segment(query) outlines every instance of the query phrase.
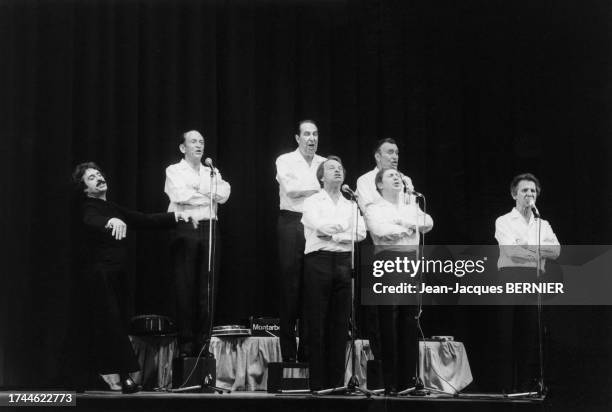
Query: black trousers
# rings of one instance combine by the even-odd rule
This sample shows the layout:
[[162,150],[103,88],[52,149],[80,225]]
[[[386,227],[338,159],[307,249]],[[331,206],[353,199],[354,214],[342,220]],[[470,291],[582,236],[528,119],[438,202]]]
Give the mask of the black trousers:
[[220,263],[219,224],[213,219],[213,234],[216,246],[213,251],[214,264],[212,274],[208,272],[209,230],[210,221],[201,221],[197,229],[193,228],[192,224],[188,222],[179,222],[176,228],[172,245],[172,251],[174,267],[174,280],[176,296],[176,315],[179,343],[193,343],[199,347],[208,337],[210,323],[214,317],[214,304],[216,296]]
[[[402,390],[412,385],[412,378],[416,376],[416,363],[418,359],[418,334],[416,318],[418,308],[415,304],[409,305],[378,305],[379,346],[385,386],[386,390]],[[381,252],[376,255],[376,259],[385,260],[393,260],[405,257],[412,260],[416,259],[416,252]],[[409,283],[417,284],[418,276],[405,280]],[[393,276],[392,273],[385,276]]]
[[[278,247],[280,270],[280,340],[282,357],[284,361],[299,358],[304,359],[304,339],[300,343],[300,354],[297,353],[296,336],[295,329],[297,320],[301,318],[303,275],[303,267],[305,243],[304,230],[301,221],[301,213],[286,211],[280,211],[277,223]],[[300,326],[300,334],[303,339],[303,330]]]
[[95,368],[98,373],[104,374],[119,373],[123,374],[140,370],[140,366],[136,358],[130,341],[128,337],[127,322],[125,313],[126,295],[124,285],[127,274],[124,270],[118,269],[99,268],[94,268],[89,284],[90,290],[88,296],[92,309],[93,333],[91,337],[92,352]]
[[310,388],[316,390],[327,387],[341,386],[343,382],[345,369],[345,354],[351,308],[351,284],[350,253],[343,253],[319,251],[305,255],[304,272],[304,317],[310,373]]
[[417,307],[412,305],[380,305],[378,309],[380,336],[380,345],[382,360],[382,365],[385,388],[389,390],[403,390],[410,386],[415,375],[416,362],[418,358],[417,326],[415,318]]
[[[496,349],[492,355],[492,360],[498,369],[498,375],[500,389],[513,392],[532,390],[536,388],[532,384],[539,376],[539,357],[536,294],[532,295],[520,295],[506,296],[494,310],[493,334],[496,344]],[[509,268],[501,268],[499,274],[501,282],[535,282],[536,276],[534,268]]]

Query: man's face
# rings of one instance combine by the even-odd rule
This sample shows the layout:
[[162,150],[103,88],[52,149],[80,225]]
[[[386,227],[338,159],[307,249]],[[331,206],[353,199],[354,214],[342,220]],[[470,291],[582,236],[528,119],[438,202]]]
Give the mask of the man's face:
[[517,186],[516,194],[513,194],[513,198],[516,202],[516,207],[519,209],[528,207],[535,203],[537,196],[537,192],[536,185],[533,181],[525,180],[520,180]]
[[382,177],[382,181],[378,184],[378,188],[382,191],[394,192],[398,192],[402,190],[403,186],[402,180],[400,174],[397,170],[393,169],[389,169],[384,172]]
[[334,160],[327,160],[323,167],[324,171],[322,179],[325,188],[328,185],[341,185],[344,180],[344,170],[342,165],[338,161]]
[[200,161],[204,153],[204,139],[200,133],[196,131],[189,131],[184,136],[184,141],[179,147],[181,151],[184,155],[185,159],[189,161]]
[[390,168],[397,169],[398,165],[399,157],[399,151],[397,145],[391,143],[385,142],[381,146],[375,154],[376,163],[379,169]]
[[92,168],[88,168],[83,175],[82,179],[85,185],[84,191],[87,196],[96,198],[100,197],[106,193],[107,189],[107,185],[105,180],[100,171]]
[[297,142],[299,146],[299,149],[302,155],[310,157],[314,156],[317,150],[318,144],[318,130],[316,126],[312,123],[307,122],[300,125],[300,134],[295,136]]

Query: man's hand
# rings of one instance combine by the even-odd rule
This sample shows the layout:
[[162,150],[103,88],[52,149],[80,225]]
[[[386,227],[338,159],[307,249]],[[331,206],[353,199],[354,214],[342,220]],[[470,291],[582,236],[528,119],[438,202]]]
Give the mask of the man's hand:
[[342,225],[338,224],[326,224],[318,228],[318,233],[324,235],[326,235],[330,236],[340,232],[343,231]]
[[335,235],[331,236],[331,240],[337,243],[344,244],[350,244],[352,241],[351,237],[341,234],[337,235]]
[[197,230],[199,222],[195,219],[188,213],[183,211],[177,211],[179,212],[175,212],[175,218],[177,222],[180,220],[187,222],[191,221],[192,224],[195,230],[196,228]]
[[527,241],[523,239],[516,239],[517,245],[521,246],[524,249],[530,252],[535,254],[537,249],[538,248],[534,245],[529,245]]
[[400,239],[406,235],[406,232],[397,232],[393,233],[390,233],[381,237],[385,241],[395,241]]
[[111,235],[117,240],[121,240],[127,236],[127,226],[125,222],[118,218],[111,218],[104,227],[107,229],[111,229]]

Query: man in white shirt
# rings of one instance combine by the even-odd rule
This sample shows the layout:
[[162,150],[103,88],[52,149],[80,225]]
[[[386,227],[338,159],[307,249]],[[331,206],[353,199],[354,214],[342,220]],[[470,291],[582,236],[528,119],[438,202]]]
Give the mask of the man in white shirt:
[[[373,153],[376,164],[376,167],[358,178],[356,188],[358,196],[358,201],[362,211],[366,216],[368,207],[382,198],[376,187],[375,180],[376,175],[380,170],[389,168],[398,170],[399,160],[399,149],[395,140],[391,138],[384,138],[377,142]],[[360,322],[363,334],[369,338],[375,356],[380,356],[378,337],[379,333],[377,308],[373,306],[364,306],[360,308],[361,314],[364,320]],[[415,204],[416,200],[414,196],[406,193],[406,191],[413,191],[414,187],[410,178],[400,173],[402,177],[403,187],[399,200],[402,204],[406,203]]]
[[419,244],[420,233],[426,233],[433,228],[433,220],[429,215],[424,213],[416,203],[406,204],[400,201],[403,189],[402,174],[395,169],[389,168],[380,170],[375,177],[375,182],[381,197],[368,207],[366,217],[367,225],[375,245],[383,247],[377,249],[405,251],[409,249],[416,251]]
[[[375,182],[375,175],[382,169],[392,168],[398,170],[399,158],[399,150],[396,141],[391,138],[386,138],[378,141],[374,152],[374,156],[376,164],[375,168],[359,177],[357,181],[357,191],[359,204],[364,214],[370,205],[379,200],[381,196],[376,187]],[[400,173],[405,190],[409,192],[414,191],[414,187],[410,178]],[[410,194],[400,193],[400,201],[403,203],[409,203],[415,200]]]
[[[280,311],[280,341],[283,360],[287,362],[298,360],[295,329],[296,321],[300,317],[302,297],[303,271],[303,260],[305,243],[303,226],[301,222],[304,200],[319,191],[320,185],[316,177],[316,170],[326,158],[316,155],[318,144],[318,128],[312,120],[301,120],[298,125],[298,133],[294,136],[299,147],[294,151],[279,156],[276,161],[276,179],[279,185],[280,211],[277,224],[278,246],[281,282]],[[300,357],[304,355],[302,351],[305,345],[300,345]]]
[[[184,156],[180,162],[167,167],[166,172],[165,191],[170,201],[168,211],[188,213],[193,219],[201,222],[196,230],[191,224],[178,224],[172,246],[176,291],[178,336],[181,356],[190,356],[199,353],[201,345],[208,342],[210,325],[216,291],[218,269],[220,265],[219,258],[219,234],[217,216],[217,206],[226,202],[229,198],[231,189],[229,183],[223,180],[218,170],[202,165],[201,160],[203,156],[205,144],[203,136],[194,129],[183,134],[180,139],[179,149]],[[209,227],[212,223],[214,246],[209,274]]]
[[[555,234],[547,221],[540,218],[535,204],[541,190],[540,181],[532,174],[527,173],[514,176],[510,186],[510,193],[515,202],[515,206],[512,211],[498,218],[495,224],[495,237],[499,243],[500,255],[498,264],[501,282],[537,282],[536,269],[538,265],[538,252],[540,256],[540,269],[545,272],[545,259],[556,259],[560,252],[560,245]],[[501,344],[497,351],[499,355],[499,377],[504,388],[512,392],[536,390],[539,375],[537,313],[535,303],[535,296],[525,296],[513,295],[506,298],[508,306],[498,306],[498,323],[503,329],[500,340]]]
[[[401,174],[394,167],[379,170],[375,177],[375,184],[381,197],[367,208],[366,221],[375,247],[376,259],[393,261],[397,258],[417,259],[420,233],[426,233],[433,228],[433,219],[421,210],[417,203],[407,204],[400,201],[403,185]],[[398,390],[410,386],[416,362],[417,344],[417,330],[415,321],[416,309],[413,304],[409,304],[397,305],[398,302],[387,302],[390,304],[378,306],[378,315],[383,376],[386,395],[395,396]]]
[[[310,388],[314,390],[343,384],[345,351],[351,306],[351,249],[353,240],[357,242],[364,239],[366,233],[363,218],[359,215],[355,204],[344,198],[339,190],[344,180],[345,172],[340,159],[335,156],[330,156],[317,168],[317,177],[322,183],[324,189],[304,200],[302,220],[305,238],[304,279],[304,319],[309,357]],[[359,222],[355,231],[355,221]]]

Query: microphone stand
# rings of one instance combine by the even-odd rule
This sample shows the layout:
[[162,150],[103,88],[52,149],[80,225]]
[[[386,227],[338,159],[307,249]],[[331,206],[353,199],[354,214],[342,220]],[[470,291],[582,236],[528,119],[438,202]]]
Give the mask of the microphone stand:
[[[543,325],[542,312],[543,308],[542,301],[542,296],[538,289],[537,300],[537,311],[538,333],[539,359],[539,372],[538,387],[537,389],[538,395],[542,397],[546,395],[547,390],[545,385],[544,376],[544,359],[543,336]],[[540,280],[542,275],[541,259],[541,219],[538,213],[538,230],[537,265],[536,267],[537,279]]]
[[[538,351],[539,375],[537,383],[537,391],[533,391],[508,394],[507,398],[528,397],[536,396],[543,397],[546,395],[547,389],[544,382],[544,362],[542,314],[542,295],[538,290],[537,297],[537,314],[538,336]],[[541,217],[534,204],[532,211],[534,215],[534,219],[537,219],[538,229],[536,256],[536,279],[539,281],[542,275],[541,258]]]
[[320,390],[314,393],[318,395],[323,395],[341,392],[348,394],[359,394],[364,395],[369,398],[375,393],[369,390],[360,387],[359,380],[356,375],[356,350],[355,346],[356,326],[356,322],[355,317],[356,313],[355,284],[356,275],[355,252],[355,246],[359,222],[359,214],[360,208],[356,198],[356,194],[351,191],[347,191],[355,205],[352,209],[352,213],[354,217],[354,228],[351,232],[351,317],[350,350],[352,374],[346,385],[339,387]]
[[[422,283],[422,271],[419,271],[417,279],[417,313],[414,318],[416,322],[416,362],[415,367],[414,386],[410,387],[398,392],[397,396],[403,396],[407,395],[420,397],[430,395],[432,392],[449,395],[450,394],[440,389],[425,386],[420,376],[421,375],[420,364],[420,348],[419,331],[422,331],[420,323],[420,319],[422,315],[422,303],[423,297],[421,293],[421,288],[419,287]],[[424,195],[419,194],[415,197],[414,204],[416,219],[415,231],[419,234],[419,225],[418,216],[419,210],[418,201],[418,197],[422,197],[424,204],[424,220],[426,217],[426,199]],[[407,189],[406,185],[404,185],[405,193],[405,202],[409,203],[411,194]],[[423,233],[422,238],[422,251],[421,255],[424,256],[425,236]]]
[[[208,330],[206,340],[200,350],[197,357],[196,363],[185,382],[188,381],[195,370],[199,361],[202,356],[209,361],[207,365],[213,364],[216,368],[216,360],[210,350],[210,346],[214,313],[214,253],[215,243],[214,232],[213,207],[214,195],[216,191],[213,194],[213,182],[215,171],[211,163],[209,197],[210,201],[209,206],[209,226],[208,259],[207,293],[208,301],[208,325],[205,325]],[[215,386],[216,382],[210,371],[205,370],[206,374],[202,380],[202,384],[188,387],[183,387],[184,384],[171,392],[189,392],[193,391],[208,392],[229,393],[232,391],[219,387]]]
[[[215,288],[214,270],[215,266],[214,253],[216,245],[215,238],[215,233],[216,227],[215,223],[216,219],[213,219],[213,211],[214,195],[216,195],[216,185],[213,193],[214,178],[216,171],[211,163],[210,168],[209,203],[209,216],[208,251],[208,269],[207,284],[208,320],[206,341],[200,353],[205,352],[205,358],[213,361],[209,363],[214,364],[216,369],[216,360],[213,353],[210,350],[211,337],[214,320],[215,299],[214,286]],[[208,374],[203,378],[201,392],[214,391],[222,393],[231,391],[215,386],[216,382],[212,375],[209,371],[204,371]]]

